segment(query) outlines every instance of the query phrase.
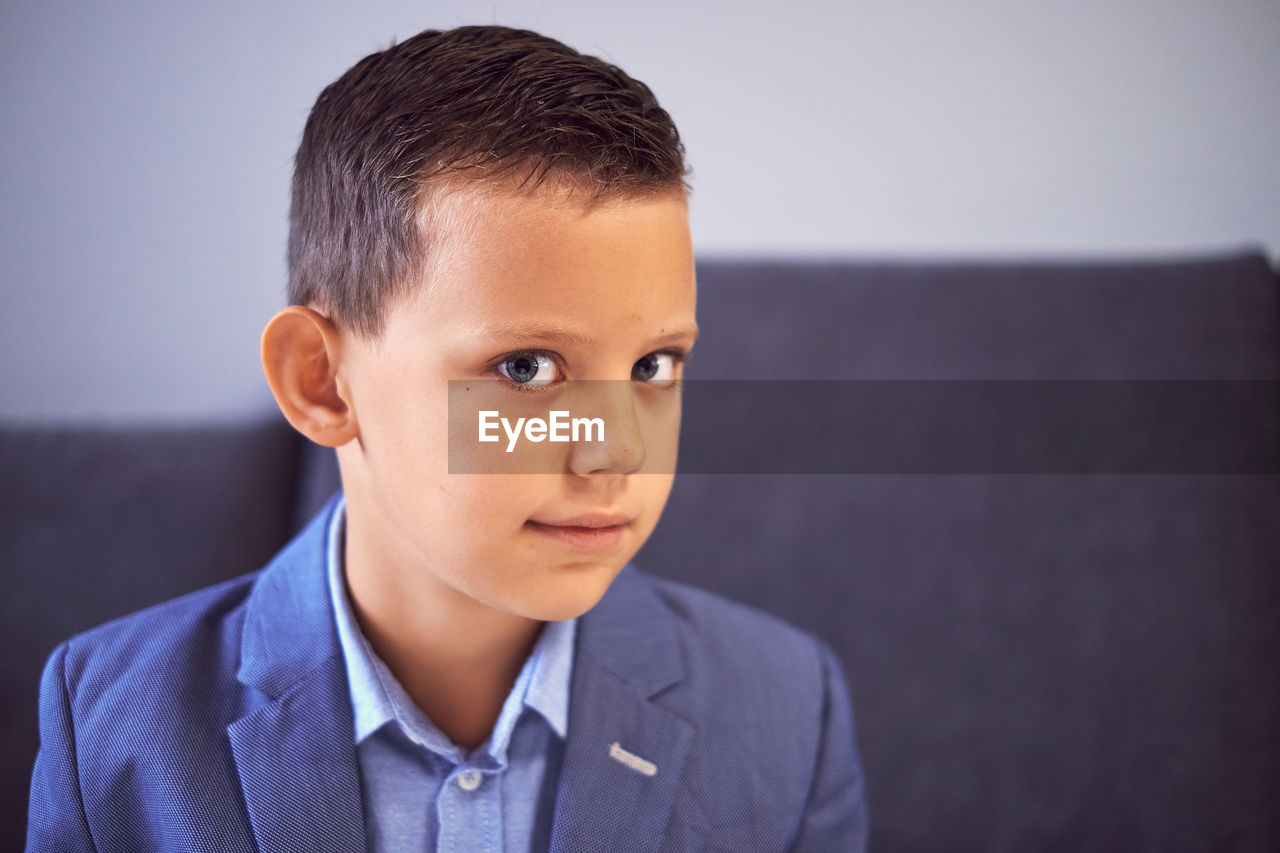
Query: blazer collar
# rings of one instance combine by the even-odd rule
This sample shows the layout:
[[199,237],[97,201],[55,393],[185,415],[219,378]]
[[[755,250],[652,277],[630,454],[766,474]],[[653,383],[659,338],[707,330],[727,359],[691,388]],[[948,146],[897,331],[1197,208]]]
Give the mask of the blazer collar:
[[560,853],[590,849],[644,853],[657,849],[669,821],[685,759],[693,743],[695,726],[657,701],[659,694],[684,679],[685,669],[675,617],[648,577],[625,567],[598,605],[580,619],[571,696],[569,728],[552,825],[551,850]]
[[324,562],[327,525],[336,504],[335,498],[276,557],[259,576],[246,604],[238,679],[266,696],[266,700],[226,728],[257,846],[264,852],[305,849],[362,850],[365,845],[362,801],[349,690],[329,600]]
[[647,698],[682,680],[685,674],[683,653],[678,642],[674,616],[655,588],[651,579],[629,565],[621,571],[599,603],[580,618],[578,650],[582,656],[592,658]]
[[274,699],[292,687],[300,679],[340,653],[328,591],[325,570],[327,532],[329,523],[341,493],[334,495],[307,525],[283,548],[260,574],[247,601],[238,680]]

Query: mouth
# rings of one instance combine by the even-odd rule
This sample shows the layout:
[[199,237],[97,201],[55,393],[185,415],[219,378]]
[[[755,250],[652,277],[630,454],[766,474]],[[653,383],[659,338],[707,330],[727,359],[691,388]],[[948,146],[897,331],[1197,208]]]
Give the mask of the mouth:
[[623,515],[598,513],[581,515],[562,519],[541,521],[532,519],[525,522],[525,527],[538,535],[582,551],[600,551],[616,547],[632,520]]

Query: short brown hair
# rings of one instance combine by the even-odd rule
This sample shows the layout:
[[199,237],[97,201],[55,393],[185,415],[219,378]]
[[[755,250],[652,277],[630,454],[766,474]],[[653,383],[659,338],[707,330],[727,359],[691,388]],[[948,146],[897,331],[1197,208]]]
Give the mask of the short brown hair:
[[389,301],[404,291],[422,268],[427,246],[417,217],[429,188],[463,176],[488,181],[501,176],[528,190],[550,177],[587,193],[592,200],[686,190],[684,152],[675,124],[648,87],[612,65],[533,32],[493,26],[473,26],[444,31],[428,30],[359,62],[320,94],[309,116],[295,160],[288,253],[290,304],[318,304],[336,321],[370,337],[381,333]]

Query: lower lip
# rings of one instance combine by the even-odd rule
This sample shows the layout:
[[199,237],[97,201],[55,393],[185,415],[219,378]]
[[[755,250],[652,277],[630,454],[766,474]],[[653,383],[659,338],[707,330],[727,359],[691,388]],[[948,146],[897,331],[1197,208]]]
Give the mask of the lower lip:
[[537,533],[552,538],[578,550],[589,551],[598,551],[610,549],[617,545],[627,524],[596,528],[546,525],[530,521],[525,525]]

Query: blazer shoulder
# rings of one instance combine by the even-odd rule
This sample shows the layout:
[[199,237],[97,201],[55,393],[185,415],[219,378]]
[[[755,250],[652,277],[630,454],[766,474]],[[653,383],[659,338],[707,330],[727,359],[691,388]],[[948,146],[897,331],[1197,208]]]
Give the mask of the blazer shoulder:
[[644,577],[652,584],[659,595],[681,622],[705,634],[732,635],[738,640],[744,639],[781,645],[784,652],[798,652],[807,655],[818,640],[812,633],[792,624],[773,614],[751,605],[728,598],[718,593],[682,582],[643,573]]
[[[179,669],[210,669],[218,659],[226,658],[229,646],[238,647],[244,605],[260,572],[253,572],[146,608],[110,621],[73,636],[56,649],[53,656],[63,655],[65,676],[69,685],[77,685],[81,702],[123,680],[149,680]],[[224,666],[233,662],[225,659]]]
[[828,650],[826,644],[813,634],[755,607],[726,598],[716,593],[677,581],[645,575],[674,616],[687,662],[694,670],[717,673],[716,683],[729,684],[739,677],[788,689],[797,698],[820,700],[823,689]]
[[327,608],[324,574],[325,535],[340,494],[336,494],[263,568],[132,613],[74,636],[63,644],[68,681],[72,683],[80,672],[95,669],[105,674],[172,675],[180,665],[212,677],[229,669],[233,674],[237,671],[246,616],[252,612],[256,600],[268,626],[293,622]]

